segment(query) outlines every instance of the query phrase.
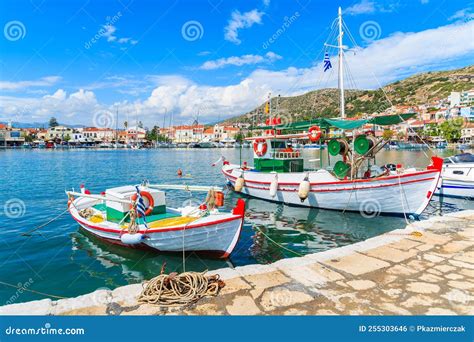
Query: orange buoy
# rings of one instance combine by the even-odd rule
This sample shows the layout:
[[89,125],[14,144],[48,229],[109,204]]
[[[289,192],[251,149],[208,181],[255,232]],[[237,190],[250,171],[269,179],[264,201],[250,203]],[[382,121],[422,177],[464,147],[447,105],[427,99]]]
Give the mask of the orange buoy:
[[224,205],[224,194],[222,192],[218,191],[216,191],[215,194],[215,205],[218,207],[220,207]]

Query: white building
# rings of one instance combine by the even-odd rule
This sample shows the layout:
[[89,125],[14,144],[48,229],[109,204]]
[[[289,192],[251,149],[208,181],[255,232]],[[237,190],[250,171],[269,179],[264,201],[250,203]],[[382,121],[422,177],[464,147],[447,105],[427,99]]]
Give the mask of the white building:
[[88,127],[82,129],[82,137],[88,141],[103,142],[110,142],[114,140],[115,138],[115,132],[113,129],[107,128]]
[[60,126],[50,127],[47,131],[46,139],[49,140],[58,140],[64,141],[71,138],[74,131],[72,128],[64,126]]
[[468,91],[456,92],[451,92],[450,96],[448,98],[448,102],[449,100],[450,107],[461,106],[469,106],[474,104],[474,89],[472,89]]

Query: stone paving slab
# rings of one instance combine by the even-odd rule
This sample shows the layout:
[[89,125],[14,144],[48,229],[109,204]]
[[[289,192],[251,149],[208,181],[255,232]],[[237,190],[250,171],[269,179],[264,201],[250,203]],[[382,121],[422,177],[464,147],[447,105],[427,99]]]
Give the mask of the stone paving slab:
[[[298,258],[284,259],[269,265],[249,265],[232,269],[228,268],[210,272],[219,274],[226,284],[217,297],[204,298],[191,306],[172,308],[162,308],[152,305],[138,305],[137,300],[144,284],[127,285],[113,290],[98,290],[82,296],[54,301],[48,299],[0,307],[0,315],[394,315],[472,315],[474,311],[474,210],[470,210],[415,222],[402,229],[391,232],[351,245]],[[413,231],[422,232],[421,236],[411,235]]]

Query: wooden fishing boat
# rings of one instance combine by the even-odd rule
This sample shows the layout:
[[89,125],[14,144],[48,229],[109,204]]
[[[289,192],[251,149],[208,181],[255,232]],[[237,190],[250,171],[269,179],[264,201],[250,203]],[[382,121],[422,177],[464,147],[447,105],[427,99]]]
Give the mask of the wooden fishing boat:
[[[397,115],[377,115],[356,119],[347,119],[345,114],[343,64],[344,51],[348,48],[341,42],[344,35],[341,9],[339,8],[338,25],[333,27],[340,32],[329,35],[338,39],[337,45],[324,44],[338,49],[339,74],[338,81],[340,93],[340,118],[327,119],[323,118],[299,122],[283,122],[277,115],[273,115],[270,95],[264,111],[269,116],[264,125],[252,127],[261,133],[258,137],[246,138],[253,142],[254,156],[254,167],[249,167],[246,163],[234,164],[224,161],[222,168],[223,175],[236,192],[266,200],[280,202],[285,204],[345,211],[355,211],[370,217],[381,214],[403,215],[415,218],[420,215],[427,206],[436,189],[443,163],[441,158],[433,157],[431,165],[422,170],[390,164],[377,166],[375,156],[389,142],[381,138],[377,138],[374,131],[377,126],[390,126],[399,124],[415,116],[416,112]],[[319,158],[312,161],[320,161],[319,167],[305,167],[303,158],[299,150],[294,150],[288,142],[293,139],[300,140],[308,139],[310,143],[320,145],[327,144],[328,157],[336,158],[333,166],[322,167],[323,156],[321,148]],[[332,68],[328,52],[324,59],[324,72]]]
[[[68,191],[68,205],[71,216],[81,227],[94,235],[111,243],[134,248],[149,248],[162,252],[199,252],[222,258],[228,257],[234,249],[238,241],[242,229],[245,209],[245,202],[240,198],[231,212],[223,212],[217,208],[223,204],[223,195],[221,189],[214,187],[174,185],[161,185],[144,184],[137,186],[125,186],[108,189],[100,195],[91,194],[81,188],[81,192]],[[208,195],[205,201],[197,205],[189,205],[179,208],[173,208],[166,206],[164,189],[168,189],[192,191],[208,191]]]

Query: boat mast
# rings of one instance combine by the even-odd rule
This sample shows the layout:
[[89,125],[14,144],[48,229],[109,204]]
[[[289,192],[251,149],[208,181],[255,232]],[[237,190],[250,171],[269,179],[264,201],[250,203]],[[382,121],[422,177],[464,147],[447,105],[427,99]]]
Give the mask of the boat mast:
[[340,6],[338,12],[338,24],[339,28],[338,45],[339,52],[338,69],[339,78],[340,100],[340,111],[342,119],[346,118],[345,109],[344,89],[343,68],[343,42],[342,19],[342,11]]

